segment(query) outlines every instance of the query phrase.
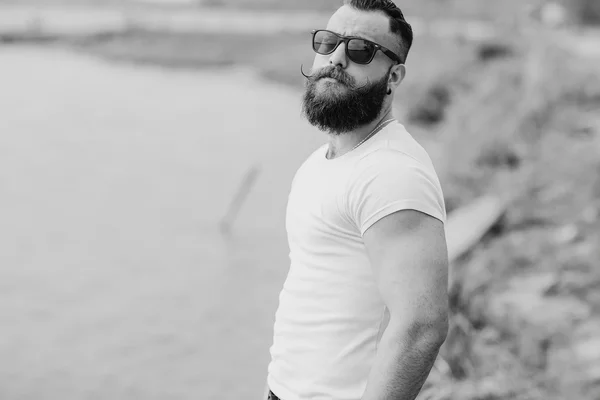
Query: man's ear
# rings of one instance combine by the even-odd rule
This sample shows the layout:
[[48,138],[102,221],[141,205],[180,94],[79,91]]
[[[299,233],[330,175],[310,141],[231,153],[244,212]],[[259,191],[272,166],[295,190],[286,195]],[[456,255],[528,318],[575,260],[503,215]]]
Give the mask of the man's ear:
[[394,86],[396,87],[400,85],[400,84],[404,79],[406,75],[406,68],[404,64],[397,64],[392,67],[390,72],[389,83]]

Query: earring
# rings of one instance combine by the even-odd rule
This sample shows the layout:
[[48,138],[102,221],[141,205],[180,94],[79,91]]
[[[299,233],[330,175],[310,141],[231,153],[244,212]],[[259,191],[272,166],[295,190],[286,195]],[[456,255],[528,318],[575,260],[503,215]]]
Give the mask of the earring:
[[387,95],[391,95],[392,91],[390,88],[388,88],[387,93]]

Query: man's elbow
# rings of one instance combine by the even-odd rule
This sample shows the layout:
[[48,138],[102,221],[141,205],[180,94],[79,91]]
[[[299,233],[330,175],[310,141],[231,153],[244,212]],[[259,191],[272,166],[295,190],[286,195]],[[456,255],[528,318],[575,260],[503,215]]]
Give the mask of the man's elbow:
[[429,323],[429,327],[424,335],[428,340],[431,344],[437,347],[441,347],[445,341],[447,337],[449,330],[449,318],[447,312]]
[[447,337],[449,329],[449,324],[448,315],[446,312],[445,314],[441,314],[433,318],[428,318],[427,320],[419,321],[415,323],[411,334],[417,342],[423,343],[423,345],[438,348],[444,343]]
[[418,318],[407,324],[402,324],[405,326],[396,326],[396,336],[406,339],[414,345],[426,348],[437,349],[443,345],[447,337],[449,329],[449,317],[447,312],[425,318]]

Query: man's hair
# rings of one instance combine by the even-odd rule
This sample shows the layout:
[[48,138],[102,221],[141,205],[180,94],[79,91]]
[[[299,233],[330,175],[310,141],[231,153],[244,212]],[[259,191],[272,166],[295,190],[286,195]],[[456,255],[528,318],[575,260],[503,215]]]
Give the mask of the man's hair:
[[390,23],[390,31],[398,36],[400,40],[400,54],[398,54],[403,63],[405,62],[413,41],[413,33],[411,25],[405,20],[403,13],[400,8],[395,5],[393,1],[389,0],[344,0],[344,4],[348,5],[358,10],[369,11],[382,11],[389,17]]

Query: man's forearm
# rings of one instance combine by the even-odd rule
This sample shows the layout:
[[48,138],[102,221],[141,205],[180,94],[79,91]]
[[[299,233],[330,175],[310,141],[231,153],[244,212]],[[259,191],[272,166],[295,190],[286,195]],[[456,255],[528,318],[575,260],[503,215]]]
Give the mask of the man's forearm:
[[436,359],[440,347],[445,339],[446,330],[433,328],[416,330],[412,332],[393,327],[391,323],[382,336],[379,344],[375,361],[369,377],[368,384],[362,400],[414,400],[417,396],[427,378]]

